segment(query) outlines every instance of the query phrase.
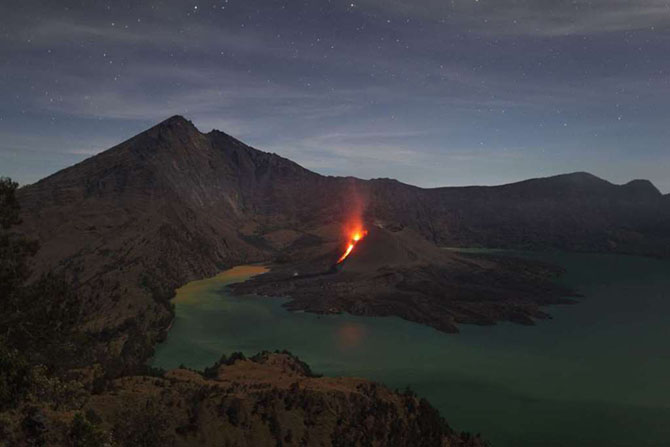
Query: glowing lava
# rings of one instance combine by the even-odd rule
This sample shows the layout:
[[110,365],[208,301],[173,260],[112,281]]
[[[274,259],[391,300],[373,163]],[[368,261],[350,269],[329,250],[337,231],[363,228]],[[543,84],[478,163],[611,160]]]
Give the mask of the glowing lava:
[[337,262],[338,264],[342,262],[350,255],[353,250],[355,246],[361,239],[367,235],[367,231],[363,230],[355,231],[351,236],[350,242],[347,247],[347,248]]

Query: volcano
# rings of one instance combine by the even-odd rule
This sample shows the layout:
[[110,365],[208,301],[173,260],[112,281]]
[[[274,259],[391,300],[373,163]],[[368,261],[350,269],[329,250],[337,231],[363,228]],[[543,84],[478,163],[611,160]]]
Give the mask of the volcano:
[[443,264],[453,257],[451,253],[432,244],[410,229],[406,228],[399,230],[389,230],[380,225],[373,225],[366,237],[357,244],[355,253],[347,259],[342,268],[343,272],[352,272],[369,273],[383,268],[390,269],[404,268],[424,264]]
[[[512,258],[453,253],[442,247],[491,247],[628,253],[670,257],[670,202],[650,182],[641,180],[618,186],[586,173],[575,173],[493,187],[420,188],[389,179],[362,180],[350,177],[322,176],[276,154],[259,151],[217,129],[204,134],[183,117],[175,116],[108,150],[19,190],[18,198],[22,207],[22,231],[39,240],[42,247],[36,258],[35,274],[55,270],[68,275],[81,293],[89,331],[100,334],[110,358],[142,363],[173,318],[169,300],[176,288],[189,281],[213,275],[227,267],[258,261],[272,265],[273,271],[239,287],[243,291],[292,297],[289,308],[323,312],[348,312],[365,315],[395,315],[453,332],[459,323],[490,324],[501,319],[529,323],[546,315],[539,306],[560,301],[565,292],[551,284],[558,269]],[[336,264],[351,242],[350,224],[357,219],[369,232],[340,264]]]
[[576,302],[567,296],[575,294],[550,282],[561,270],[555,267],[503,256],[465,254],[437,247],[410,228],[390,229],[373,225],[367,235],[358,241],[345,259],[338,262],[336,269],[328,268],[327,262],[335,253],[320,256],[305,262],[274,266],[272,272],[232,286],[235,293],[288,297],[292,300],[285,305],[292,310],[304,310],[319,313],[348,313],[367,316],[399,316],[408,320],[428,325],[445,332],[458,332],[458,323],[489,325],[504,320],[530,325],[536,320],[550,317],[539,308],[548,304],[566,304]]

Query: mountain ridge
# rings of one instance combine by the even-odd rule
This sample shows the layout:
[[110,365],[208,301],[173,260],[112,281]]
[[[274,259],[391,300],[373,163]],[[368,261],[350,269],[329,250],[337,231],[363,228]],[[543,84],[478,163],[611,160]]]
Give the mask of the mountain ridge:
[[179,129],[185,130],[190,133],[195,133],[206,136],[221,136],[230,143],[239,145],[267,155],[275,157],[299,167],[307,172],[327,178],[350,179],[365,182],[391,182],[426,191],[450,189],[498,188],[537,182],[551,182],[566,180],[574,184],[590,181],[594,184],[600,183],[624,188],[633,186],[645,189],[658,195],[670,196],[670,193],[662,194],[654,184],[649,179],[634,179],[622,184],[616,184],[586,171],[577,171],[498,184],[492,185],[476,185],[423,187],[391,178],[383,177],[367,179],[350,176],[325,175],[301,166],[291,160],[276,153],[264,151],[247,145],[240,140],[222,130],[214,129],[206,133],[200,132],[193,122],[180,115],[173,115],[148,129],[122,142],[110,149],[105,150],[71,166],[66,167],[31,184],[22,185],[22,188],[29,187],[49,179],[62,172],[78,166],[90,159],[131,142],[140,137],[147,135],[155,135],[163,131],[173,131]]

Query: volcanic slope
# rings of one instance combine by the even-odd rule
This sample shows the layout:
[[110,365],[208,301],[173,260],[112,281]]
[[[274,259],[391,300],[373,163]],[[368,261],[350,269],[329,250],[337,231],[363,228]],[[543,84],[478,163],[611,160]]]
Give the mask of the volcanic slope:
[[547,314],[540,310],[541,305],[573,303],[565,297],[573,293],[552,283],[561,270],[555,267],[505,256],[462,254],[439,248],[409,228],[386,229],[372,224],[366,236],[357,243],[349,256],[338,265],[332,265],[338,258],[338,252],[332,252],[306,262],[292,263],[274,266],[271,272],[231,286],[236,293],[291,297],[286,307],[293,310],[304,310],[320,313],[338,313],[343,311],[357,315],[399,316],[408,320],[428,325],[446,332],[458,332],[457,323],[488,325],[503,320],[532,325],[535,318],[548,318]]

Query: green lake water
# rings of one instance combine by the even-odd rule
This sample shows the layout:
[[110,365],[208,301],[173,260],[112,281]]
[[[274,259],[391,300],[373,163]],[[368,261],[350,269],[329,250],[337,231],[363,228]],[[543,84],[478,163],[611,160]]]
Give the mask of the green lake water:
[[288,349],[310,364],[313,370],[322,374],[365,377],[402,389],[409,385],[436,406],[455,429],[482,433],[496,447],[553,446],[670,446],[670,262],[625,256],[556,253],[552,254],[523,254],[559,264],[568,269],[561,281],[585,295],[579,304],[546,308],[554,318],[530,327],[505,323],[490,327],[462,326],[460,335],[450,335],[394,317],[370,318],[341,315],[323,316],[285,311],[279,299],[256,297],[231,297],[225,285],[264,271],[259,267],[239,267],[210,279],[193,282],[177,291],[176,318],[166,341],[157,347],[153,365],[171,369],[181,364],[200,369],[212,364],[221,354],[241,351],[250,355],[262,350]]

